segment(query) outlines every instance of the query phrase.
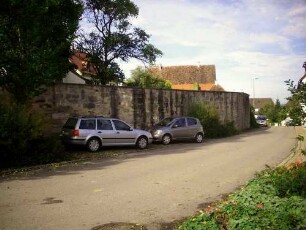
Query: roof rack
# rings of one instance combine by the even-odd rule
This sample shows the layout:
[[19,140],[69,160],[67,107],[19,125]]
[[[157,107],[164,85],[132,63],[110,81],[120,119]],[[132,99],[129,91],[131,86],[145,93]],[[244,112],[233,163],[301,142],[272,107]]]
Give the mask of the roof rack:
[[104,116],[100,115],[83,115],[81,116],[76,116],[74,117],[83,118],[104,118]]

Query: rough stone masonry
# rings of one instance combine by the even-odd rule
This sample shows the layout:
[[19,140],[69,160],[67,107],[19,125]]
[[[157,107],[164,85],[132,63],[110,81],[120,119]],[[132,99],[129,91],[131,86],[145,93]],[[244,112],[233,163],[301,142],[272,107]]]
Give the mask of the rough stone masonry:
[[221,121],[233,121],[235,125],[240,131],[249,128],[250,111],[249,104],[249,95],[244,93],[234,92],[197,91],[177,90],[167,90],[147,89],[123,87],[82,85],[72,84],[57,84],[48,89],[45,93],[33,99],[33,104],[34,108],[43,113],[52,120],[54,131],[58,132],[63,124],[69,116],[78,115],[101,115],[107,117],[113,117],[122,119],[136,128],[146,129],[161,119],[169,116],[178,115],[186,115],[188,106],[193,101],[202,101],[213,106],[218,110]]

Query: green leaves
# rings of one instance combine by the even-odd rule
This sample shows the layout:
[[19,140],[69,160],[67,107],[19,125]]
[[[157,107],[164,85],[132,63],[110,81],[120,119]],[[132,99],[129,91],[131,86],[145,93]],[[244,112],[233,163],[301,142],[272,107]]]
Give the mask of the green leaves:
[[271,123],[279,123],[286,118],[287,114],[287,112],[286,107],[281,105],[279,100],[277,99],[275,103],[275,106],[274,104],[270,104],[266,105],[262,108],[260,109],[259,114],[262,114],[267,116]]
[[120,60],[126,62],[133,58],[137,59],[145,63],[153,64],[158,56],[162,56],[162,52],[149,43],[150,36],[143,30],[140,28],[134,27],[130,22],[131,19],[138,16],[138,8],[131,0],[106,0],[102,1],[96,0],[87,0],[85,15],[88,22],[91,23],[93,28],[89,34],[81,30],[75,42],[77,49],[87,54],[91,63],[97,67],[97,75],[102,85],[113,83],[119,84],[123,82],[124,76],[117,63],[116,62]]
[[292,119],[294,124],[301,124],[301,122],[305,122],[306,116],[306,106],[305,108],[306,102],[306,84],[300,81],[297,87],[292,80],[285,81],[285,82],[288,87],[288,91],[292,94],[291,95],[288,99],[289,100],[288,105],[289,114]]
[[0,86],[5,88],[19,103],[24,103],[30,98],[41,93],[45,86],[47,86],[64,77],[68,71],[70,65],[68,59],[70,55],[70,48],[73,37],[78,25],[78,21],[82,8],[81,4],[77,1],[71,0],[44,1],[38,0],[21,1],[5,0],[1,3],[0,16],[0,48],[1,52],[0,67]]
[[303,140],[304,142],[304,136],[300,135],[299,134],[296,138],[297,140],[302,142]]
[[131,86],[145,88],[164,89],[171,89],[171,83],[157,76],[153,76],[149,71],[143,68],[139,67],[136,68],[136,69],[132,71],[132,76],[124,83],[128,86]]
[[212,106],[199,102],[192,102],[189,106],[188,111],[188,115],[191,116],[195,117],[199,119],[203,127],[205,132],[205,136],[211,138],[218,138],[222,137],[231,136],[237,134],[238,132],[233,122],[227,122],[227,121],[222,124],[220,120],[219,119],[219,115],[216,109]]

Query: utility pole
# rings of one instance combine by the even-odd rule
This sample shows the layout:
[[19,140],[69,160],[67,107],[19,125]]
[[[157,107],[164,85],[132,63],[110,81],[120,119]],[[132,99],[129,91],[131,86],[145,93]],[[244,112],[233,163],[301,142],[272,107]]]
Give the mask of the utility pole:
[[253,94],[253,106],[255,110],[255,80],[259,78],[257,77],[253,77],[252,80]]

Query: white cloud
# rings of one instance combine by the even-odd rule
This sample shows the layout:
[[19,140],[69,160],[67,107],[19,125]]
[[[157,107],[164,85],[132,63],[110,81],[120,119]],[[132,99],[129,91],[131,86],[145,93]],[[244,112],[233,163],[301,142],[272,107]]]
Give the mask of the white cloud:
[[[157,60],[157,64],[167,65],[202,64],[215,64],[218,83],[228,90],[243,91],[252,95],[251,80],[253,76],[260,76],[256,82],[257,90],[256,96],[261,97],[285,98],[288,94],[284,81],[290,78],[297,81],[303,74],[302,65],[306,57],[306,50],[299,49],[297,54],[293,45],[306,48],[306,0],[300,0],[293,1],[287,0],[245,0],[228,2],[220,0],[212,1],[204,0],[200,1],[190,0],[134,0],[135,4],[139,6],[140,12],[139,17],[133,20],[133,24],[142,28],[151,35],[151,42],[164,52],[164,56]],[[128,75],[131,68],[135,67],[141,63],[133,61],[123,65],[125,71]],[[299,44],[293,44],[293,38],[298,40]]]
[[301,4],[297,4],[290,8],[287,13],[288,23],[288,24],[284,26],[281,31],[283,34],[291,36],[296,37],[306,38],[306,22],[305,18],[306,12],[306,1],[303,1],[305,2]]

